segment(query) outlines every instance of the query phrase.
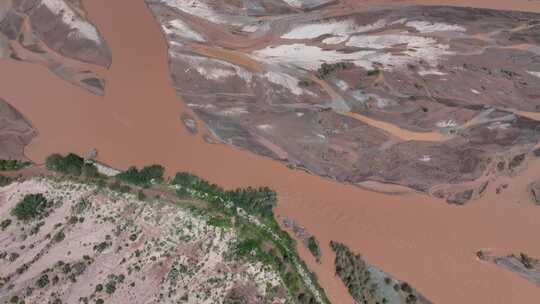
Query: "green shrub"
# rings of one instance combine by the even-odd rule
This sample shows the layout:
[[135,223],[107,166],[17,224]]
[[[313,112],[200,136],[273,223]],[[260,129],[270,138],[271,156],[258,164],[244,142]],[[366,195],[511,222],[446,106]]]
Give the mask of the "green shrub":
[[150,165],[152,166],[147,166],[139,170],[135,167],[131,167],[126,171],[119,174],[115,177],[124,182],[139,186],[148,187],[154,182],[162,182],[164,174],[164,168],[159,165]]
[[1,175],[0,176],[0,187],[6,186],[10,184],[13,180],[12,178]]
[[58,232],[54,235],[53,240],[54,242],[58,243],[64,240],[65,239],[65,235],[63,231],[60,231]]
[[308,79],[301,79],[298,83],[299,86],[304,87],[308,87],[312,85],[313,83],[314,82]]
[[320,249],[318,242],[314,236],[310,236],[308,239],[308,248],[311,253],[317,260],[319,259],[321,254]]
[[69,155],[63,156],[59,154],[52,154],[47,157],[45,161],[46,168],[50,170],[74,176],[83,176],[91,178],[99,177],[99,173],[96,166],[90,163],[85,163],[83,158],[71,152]]
[[0,227],[2,231],[4,230],[8,227],[9,227],[12,222],[12,220],[10,219],[6,219],[4,220],[0,223]]
[[199,178],[199,177],[189,173],[185,172],[180,172],[176,174],[171,182],[172,184],[190,188],[194,187],[203,180]]
[[52,202],[50,202],[40,193],[36,194],[28,194],[12,209],[11,213],[19,220],[23,220],[25,221],[30,220],[42,215],[52,206]]
[[105,286],[105,292],[109,294],[113,294],[116,290],[116,281],[112,280],[108,282],[107,282]]
[[260,249],[261,242],[258,240],[252,239],[248,239],[240,242],[236,245],[236,253],[241,256],[246,256],[250,255],[254,252],[256,253],[261,250]]
[[221,217],[211,217],[207,222],[209,225],[217,227],[231,227],[231,222],[229,218]]
[[325,63],[323,63],[317,71],[317,76],[322,79],[324,79],[331,74],[336,71],[349,69],[353,67],[353,64],[349,62],[340,62],[331,64]]
[[139,201],[144,201],[146,198],[146,196],[142,190],[139,190],[137,194],[137,197]]
[[95,288],[95,289],[96,294],[97,292],[101,292],[103,289],[103,285],[101,284],[97,284]]
[[30,162],[26,162],[15,160],[10,160],[0,159],[0,171],[15,171],[30,166],[31,164]]
[[36,285],[41,288],[42,288],[46,287],[49,283],[49,279],[47,274],[43,274],[36,282]]
[[127,193],[131,192],[131,188],[129,186],[121,184],[120,182],[116,181],[115,181],[107,186],[113,191],[117,191],[123,193]]

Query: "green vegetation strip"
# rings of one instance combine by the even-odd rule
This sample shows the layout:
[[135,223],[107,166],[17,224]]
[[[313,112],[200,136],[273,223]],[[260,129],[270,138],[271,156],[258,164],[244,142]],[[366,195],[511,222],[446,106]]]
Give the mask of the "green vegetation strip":
[[31,165],[31,163],[29,162],[24,162],[16,160],[10,160],[0,159],[0,171],[14,171],[22,169]]
[[[296,303],[320,303],[325,304],[329,302],[324,292],[317,282],[314,276],[300,259],[295,250],[295,243],[286,232],[280,229],[273,215],[273,209],[277,201],[276,193],[267,187],[238,189],[227,191],[196,176],[189,173],[182,172],[176,174],[171,183],[179,196],[188,196],[209,202],[212,209],[218,213],[234,219],[235,227],[239,234],[239,241],[236,247],[235,254],[240,257],[261,262],[274,268],[280,275]],[[216,225],[223,225],[231,220],[210,218],[210,222]]]
[[318,303],[325,304],[330,303],[323,289],[318,285],[317,280],[297,254],[295,242],[279,226],[275,220],[273,210],[277,202],[277,194],[268,187],[253,188],[251,187],[232,190],[225,190],[194,175],[186,172],[177,173],[167,185],[164,181],[164,168],[159,165],[152,165],[139,169],[132,167],[126,171],[119,174],[111,179],[98,173],[96,166],[77,155],[71,154],[64,156],[57,154],[53,154],[46,159],[46,168],[58,172],[69,178],[82,182],[88,182],[109,187],[112,191],[127,192],[133,192],[134,189],[126,184],[134,186],[138,197],[142,199],[146,198],[142,190],[154,186],[160,190],[165,186],[168,191],[172,190],[180,198],[189,197],[204,201],[209,204],[208,208],[203,210],[192,205],[191,210],[195,212],[210,212],[212,216],[208,220],[209,225],[227,228],[232,226],[238,232],[239,236],[234,252],[235,256],[240,258],[259,261],[277,271],[280,275],[291,296],[295,303],[306,304]]

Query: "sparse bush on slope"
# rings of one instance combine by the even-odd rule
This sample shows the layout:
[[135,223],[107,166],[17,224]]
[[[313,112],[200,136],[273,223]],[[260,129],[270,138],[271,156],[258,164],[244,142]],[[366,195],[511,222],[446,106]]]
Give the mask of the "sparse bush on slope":
[[36,194],[28,194],[12,209],[11,213],[19,220],[27,221],[36,218],[45,214],[50,207],[52,207],[52,202],[50,202],[40,193]]

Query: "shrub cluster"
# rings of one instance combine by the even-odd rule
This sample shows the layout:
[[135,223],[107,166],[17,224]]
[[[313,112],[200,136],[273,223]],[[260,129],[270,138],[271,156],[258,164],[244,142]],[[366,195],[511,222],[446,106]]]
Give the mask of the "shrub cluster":
[[96,166],[90,163],[85,162],[83,158],[75,154],[71,153],[69,155],[63,156],[59,154],[52,154],[46,158],[45,164],[47,169],[69,175],[76,176],[83,176],[91,178],[98,177],[99,175],[98,171]]
[[31,194],[25,195],[23,199],[15,205],[11,212],[17,219],[25,221],[34,219],[45,214],[49,208],[51,208],[53,204],[49,201],[40,193],[36,194]]
[[274,215],[272,211],[277,202],[277,196],[274,191],[267,187],[254,188],[250,187],[246,188],[241,188],[233,190],[227,191],[216,185],[208,182],[192,174],[184,172],[181,172],[176,174],[171,182],[172,184],[191,189],[209,195],[208,200],[212,203],[218,203],[222,200],[231,202],[237,207],[243,208],[246,212],[258,215],[264,217],[270,217]]
[[324,79],[334,72],[336,71],[349,69],[352,68],[353,64],[349,62],[339,62],[337,63],[330,64],[326,63],[323,63],[319,68],[317,71],[317,76],[322,79]]
[[135,167],[131,167],[126,171],[119,174],[116,177],[123,182],[135,185],[144,187],[148,187],[154,182],[158,183],[163,181],[164,172],[164,168],[159,165],[152,165],[144,167],[140,170]]

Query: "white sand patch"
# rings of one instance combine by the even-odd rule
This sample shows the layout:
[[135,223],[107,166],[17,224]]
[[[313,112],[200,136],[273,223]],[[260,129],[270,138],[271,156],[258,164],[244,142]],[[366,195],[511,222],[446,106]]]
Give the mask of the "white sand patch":
[[326,44],[330,44],[330,45],[343,43],[344,42],[348,40],[350,38],[347,36],[335,36],[333,37],[325,38],[322,42]]
[[490,124],[487,128],[490,130],[497,130],[495,129],[505,130],[511,127],[511,124],[507,123],[499,122],[500,121]]
[[404,25],[415,28],[418,31],[422,33],[441,32],[447,31],[458,32],[466,32],[466,28],[458,25],[449,24],[443,23],[433,23],[425,21],[409,21]]
[[333,81],[335,85],[339,87],[342,91],[347,91],[349,88],[348,83],[340,79],[336,79]]
[[301,0],[281,0],[286,3],[290,6],[297,8],[301,8],[303,4],[303,1]]
[[[375,62],[383,65],[385,69],[390,70],[395,67],[419,60],[423,60],[432,65],[436,64],[440,57],[447,54],[452,54],[447,49],[447,45],[436,44],[435,40],[421,37],[411,37],[410,40],[403,39],[410,43],[408,49],[400,54],[387,53],[383,51],[370,50],[348,53],[344,53],[333,50],[323,50],[319,47],[300,44],[281,45],[258,50],[252,53],[252,58],[269,63],[298,67],[310,70],[316,70],[320,67],[322,63],[328,63],[349,62],[365,69],[372,69]],[[378,45],[373,42],[373,46]]]
[[196,71],[201,75],[207,79],[210,80],[224,80],[224,78],[235,76],[236,74],[234,71],[217,68],[209,68],[201,66],[195,66]]
[[262,125],[258,125],[257,128],[264,131],[269,131],[273,129],[273,126],[272,126],[268,124],[260,124]]
[[357,65],[365,67],[367,69],[371,68],[371,64],[365,60],[359,60],[357,59],[376,54],[372,51],[364,51],[346,54],[331,50],[323,50],[319,47],[302,44],[292,44],[288,45],[281,45],[274,47],[269,47],[253,52],[252,55],[255,59],[277,64],[281,64],[304,68],[310,70],[317,70],[322,63],[335,63],[343,61],[353,62]]
[[540,79],[540,72],[534,71],[526,71],[527,73],[536,77],[539,77]]
[[208,109],[214,109],[215,107],[215,105],[211,104],[200,104],[188,103],[187,106],[191,108]]
[[400,24],[404,24],[407,20],[407,18],[403,18],[399,19],[390,23],[390,25]]
[[376,104],[377,108],[378,108],[382,109],[392,105],[396,105],[394,104],[396,103],[391,101],[377,96],[375,99],[376,100]]
[[201,35],[190,28],[186,23],[179,19],[175,19],[161,26],[166,34],[173,34],[179,37],[191,40],[200,42],[204,42],[205,40]]
[[350,38],[346,45],[349,46],[363,48],[382,49],[405,44],[411,47],[424,47],[438,43],[434,39],[422,37],[405,35],[387,34],[389,35],[368,35],[354,36]]
[[313,39],[325,35],[332,35],[346,39],[346,36],[355,33],[360,33],[378,29],[384,27],[386,23],[383,19],[371,24],[363,26],[358,25],[352,20],[348,19],[348,20],[324,22],[307,24],[296,27],[287,33],[281,36],[281,38],[288,39]]
[[304,94],[304,90],[303,89],[299,87],[299,80],[296,78],[286,74],[282,73],[269,71],[270,72],[265,73],[264,75],[269,82],[279,85],[286,88],[290,90],[292,94],[296,95],[300,95]]
[[98,44],[101,44],[101,40],[99,35],[95,27],[90,23],[84,20],[63,1],[61,0],[42,0],[41,4],[54,14],[61,16],[62,22],[70,27],[70,28],[76,30],[72,32],[67,36],[75,35],[80,38],[84,38],[93,41]]
[[431,156],[429,155],[424,155],[418,160],[423,162],[427,162],[431,161]]
[[431,161],[431,156],[429,155],[421,155],[423,156],[418,159],[418,160],[422,162],[427,162]]
[[447,75],[447,74],[438,70],[430,69],[426,70],[420,70],[419,69],[418,74],[422,76],[431,75],[436,75],[440,76]]
[[223,17],[218,14],[204,2],[199,0],[163,0],[162,3],[164,3],[171,7],[178,9],[184,12],[207,20],[216,23],[228,23]]
[[190,69],[194,68],[198,73],[204,77],[209,80],[219,80],[223,81],[228,77],[232,77],[237,76],[246,82],[251,82],[253,75],[252,73],[240,67],[222,60],[199,57],[180,54],[176,54],[175,57],[180,58],[185,61],[189,63]]
[[228,116],[236,116],[245,114],[249,114],[249,111],[245,110],[247,109],[243,107],[232,107],[218,112],[219,115]]
[[[210,22],[221,24],[226,24],[234,26],[244,26],[245,23],[241,17],[233,15],[218,12],[207,4],[211,1],[191,0],[163,0],[160,2],[169,6],[169,7],[177,9],[186,13],[206,20]],[[246,19],[246,21],[250,19]]]
[[[355,47],[376,49],[380,50],[401,45],[407,45],[407,50],[402,53],[414,58],[421,59],[431,64],[435,64],[442,55],[452,54],[448,51],[449,45],[439,44],[435,39],[408,35],[399,35],[391,34],[389,35],[380,35],[358,36],[354,36],[350,38],[346,45]],[[402,63],[410,62],[410,60],[404,60]],[[391,56],[398,56],[397,54]]]
[[456,121],[451,119],[444,121],[440,121],[436,123],[436,126],[439,128],[447,128],[456,127],[458,125]]
[[260,27],[258,24],[249,24],[251,25],[246,25],[241,28],[242,31],[252,33],[257,31]]

